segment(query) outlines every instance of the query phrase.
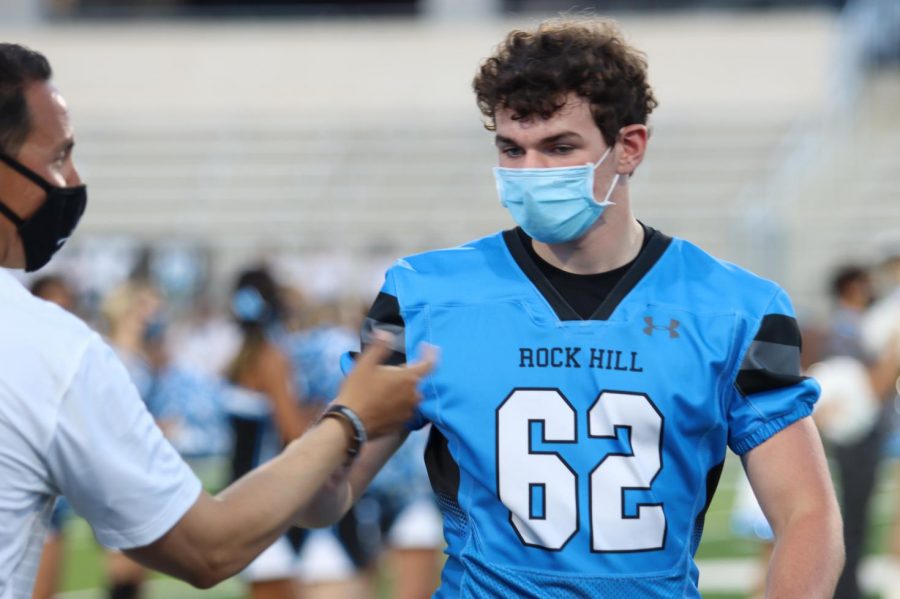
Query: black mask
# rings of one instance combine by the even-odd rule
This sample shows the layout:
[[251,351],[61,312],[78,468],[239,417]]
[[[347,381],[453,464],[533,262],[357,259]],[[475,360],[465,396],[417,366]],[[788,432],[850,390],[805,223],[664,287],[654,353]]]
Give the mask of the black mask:
[[0,213],[7,217],[16,226],[23,243],[26,262],[26,271],[31,272],[42,268],[65,243],[76,227],[86,207],[87,193],[85,184],[75,187],[58,187],[51,184],[39,175],[12,158],[0,153],[0,159],[11,168],[43,189],[47,195],[46,200],[31,217],[25,221],[0,200]]

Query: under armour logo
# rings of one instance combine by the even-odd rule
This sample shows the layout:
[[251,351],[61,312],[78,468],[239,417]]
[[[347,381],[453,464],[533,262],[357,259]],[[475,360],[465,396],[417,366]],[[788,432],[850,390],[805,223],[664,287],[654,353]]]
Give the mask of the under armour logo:
[[663,330],[668,331],[670,338],[679,338],[680,336],[678,329],[680,325],[680,322],[672,318],[668,326],[658,325],[655,324],[651,316],[646,316],[644,319],[647,325],[643,330],[646,335],[651,336],[655,330]]

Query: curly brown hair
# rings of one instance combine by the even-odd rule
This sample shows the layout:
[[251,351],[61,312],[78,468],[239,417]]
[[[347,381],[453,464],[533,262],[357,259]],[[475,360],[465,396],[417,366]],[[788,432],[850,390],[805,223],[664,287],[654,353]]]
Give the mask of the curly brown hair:
[[566,97],[571,91],[589,100],[593,117],[606,142],[612,146],[620,129],[628,124],[645,124],[649,114],[658,104],[647,81],[647,63],[644,54],[627,44],[618,28],[612,21],[600,19],[556,19],[541,23],[534,31],[512,30],[492,56],[483,62],[473,82],[479,108],[485,118],[485,128],[495,131],[497,111],[510,109],[517,120],[536,116],[548,119],[565,104]]

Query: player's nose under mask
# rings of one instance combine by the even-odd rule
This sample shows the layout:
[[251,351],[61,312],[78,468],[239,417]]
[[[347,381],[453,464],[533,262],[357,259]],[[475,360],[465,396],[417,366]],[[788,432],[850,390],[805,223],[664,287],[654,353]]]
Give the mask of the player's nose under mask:
[[572,167],[546,168],[516,168],[494,167],[494,172],[500,203],[508,209],[516,223],[532,238],[545,243],[554,244],[575,240],[584,234],[599,218],[607,206],[615,204],[609,200],[620,175],[615,175],[601,203],[596,201],[593,194],[595,170],[600,166],[611,152],[610,146],[596,163]]
[[26,220],[15,213],[4,203],[0,200],[0,212],[16,226],[23,244],[26,262],[26,271],[31,272],[42,268],[65,243],[76,227],[85,209],[87,200],[86,185],[72,187],[57,187],[48,182],[36,173],[10,157],[0,153],[0,159],[11,168],[43,189],[47,195],[46,199],[34,214]]

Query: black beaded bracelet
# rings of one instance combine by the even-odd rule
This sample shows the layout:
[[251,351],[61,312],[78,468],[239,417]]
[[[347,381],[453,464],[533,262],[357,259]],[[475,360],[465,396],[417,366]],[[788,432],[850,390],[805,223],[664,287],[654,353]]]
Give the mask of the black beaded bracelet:
[[351,409],[343,405],[336,404],[330,406],[321,417],[321,419],[331,417],[340,419],[348,423],[353,431],[352,442],[348,448],[347,452],[351,459],[355,458],[362,446],[368,439],[367,431],[364,424],[357,414]]

